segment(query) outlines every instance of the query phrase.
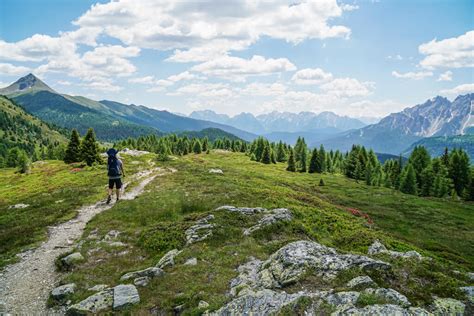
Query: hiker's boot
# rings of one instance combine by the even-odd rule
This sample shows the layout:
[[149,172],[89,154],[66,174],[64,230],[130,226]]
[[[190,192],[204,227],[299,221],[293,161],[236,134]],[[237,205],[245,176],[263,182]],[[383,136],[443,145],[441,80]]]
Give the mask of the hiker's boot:
[[111,200],[111,196],[108,196],[106,203],[106,204],[110,204]]

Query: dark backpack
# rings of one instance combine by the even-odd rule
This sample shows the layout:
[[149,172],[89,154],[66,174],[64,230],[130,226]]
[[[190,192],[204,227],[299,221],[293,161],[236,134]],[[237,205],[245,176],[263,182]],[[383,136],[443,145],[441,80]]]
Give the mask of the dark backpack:
[[114,155],[109,155],[108,158],[108,176],[111,177],[117,177],[121,175],[119,164],[119,162],[116,156]]

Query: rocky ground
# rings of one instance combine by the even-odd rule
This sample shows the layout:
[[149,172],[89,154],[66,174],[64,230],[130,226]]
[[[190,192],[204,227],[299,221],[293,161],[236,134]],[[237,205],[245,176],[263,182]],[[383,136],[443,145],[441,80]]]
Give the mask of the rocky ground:
[[[58,275],[55,265],[56,259],[64,253],[71,252],[74,248],[74,241],[80,237],[87,223],[97,214],[113,207],[113,203],[107,205],[104,200],[94,204],[86,206],[78,210],[78,216],[74,219],[50,228],[48,240],[36,249],[20,254],[21,261],[7,267],[0,276],[0,295],[1,301],[0,311],[13,314],[37,315],[46,313],[46,303],[51,290],[58,283]],[[122,198],[126,200],[133,199],[142,193],[146,185],[156,177],[175,171],[166,169],[155,168],[138,173],[130,180],[139,182],[134,187],[126,191]],[[62,259],[62,264],[71,265],[82,260],[82,255],[74,253]],[[56,290],[58,297],[65,297],[74,291],[74,286]]]

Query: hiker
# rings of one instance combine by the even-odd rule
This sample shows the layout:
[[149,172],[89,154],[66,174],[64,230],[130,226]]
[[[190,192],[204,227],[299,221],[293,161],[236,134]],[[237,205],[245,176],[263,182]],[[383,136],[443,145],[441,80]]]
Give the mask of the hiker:
[[121,177],[125,175],[122,161],[117,156],[118,152],[116,149],[112,148],[107,151],[108,159],[108,164],[107,166],[109,182],[107,203],[108,205],[111,201],[114,185],[116,189],[116,201],[118,202],[120,198],[120,191],[122,184]]

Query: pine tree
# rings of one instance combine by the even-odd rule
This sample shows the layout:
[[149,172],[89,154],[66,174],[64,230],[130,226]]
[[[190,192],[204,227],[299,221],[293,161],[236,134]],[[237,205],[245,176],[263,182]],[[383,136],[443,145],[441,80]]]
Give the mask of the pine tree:
[[443,153],[442,157],[441,155],[441,160],[445,167],[448,168],[450,163],[449,152],[448,148],[446,146]]
[[430,165],[422,171],[421,175],[422,187],[421,185],[420,195],[423,196],[429,196],[433,195],[433,186],[435,179],[435,175],[433,171],[432,166]]
[[321,178],[319,182],[319,186],[325,186],[324,180]]
[[265,144],[262,155],[261,162],[265,164],[270,164],[271,162],[271,152],[269,144],[267,144],[269,143]]
[[423,183],[421,175],[422,171],[428,166],[431,161],[430,155],[429,154],[425,147],[421,146],[416,146],[411,154],[409,158],[409,162],[412,166],[415,172],[416,178],[417,187],[420,191],[423,184]]
[[469,185],[470,167],[469,157],[465,151],[459,149],[457,150],[453,150],[450,155],[449,170],[449,176],[453,183],[454,189],[458,196],[462,196],[463,192],[467,187]]
[[401,178],[400,185],[400,191],[404,193],[415,195],[416,195],[417,191],[416,174],[414,169],[410,162],[405,168]]
[[289,151],[289,154],[288,165],[286,169],[286,170],[291,172],[295,172],[296,170],[294,154],[294,152],[291,148]]
[[101,158],[99,154],[99,147],[96,141],[96,140],[93,128],[89,128],[82,142],[80,147],[81,157],[83,161],[85,161],[88,166],[92,166],[95,163],[101,163]]
[[307,151],[305,146],[300,155],[299,169],[299,172],[306,172],[307,170]]
[[207,153],[209,148],[209,141],[207,137],[205,137],[202,144],[202,151]]
[[162,162],[170,160],[169,153],[169,149],[167,145],[164,141],[160,141],[158,145],[157,152],[157,160]]
[[317,172],[322,173],[326,171],[326,155],[325,150],[323,145],[321,143],[318,155],[319,162],[319,166],[320,170]]
[[200,141],[198,140],[200,139],[196,139],[194,142],[193,148],[193,152],[196,154],[201,154],[202,152],[202,146]]
[[280,141],[277,146],[276,155],[276,160],[279,162],[285,162],[287,158],[286,156],[286,152],[283,143]]
[[318,152],[316,148],[314,148],[311,155],[309,167],[308,173],[313,173],[317,172],[318,154]]
[[21,150],[18,157],[18,162],[19,172],[22,173],[29,173],[30,169],[31,162],[25,151]]
[[81,149],[80,136],[76,129],[73,129],[71,135],[70,141],[69,142],[65,153],[64,162],[69,164],[70,163],[77,162],[81,161]]
[[271,151],[271,162],[274,164],[278,163],[277,162],[275,152],[272,148]]

